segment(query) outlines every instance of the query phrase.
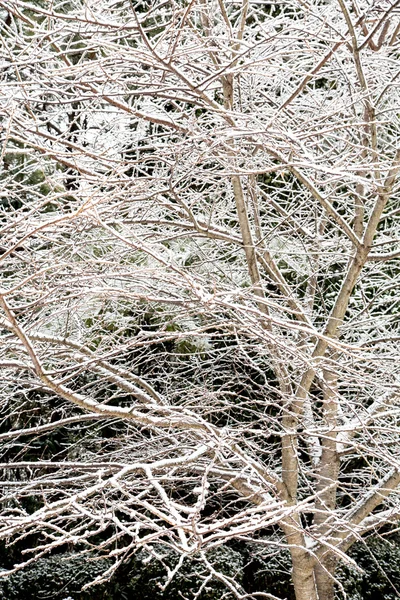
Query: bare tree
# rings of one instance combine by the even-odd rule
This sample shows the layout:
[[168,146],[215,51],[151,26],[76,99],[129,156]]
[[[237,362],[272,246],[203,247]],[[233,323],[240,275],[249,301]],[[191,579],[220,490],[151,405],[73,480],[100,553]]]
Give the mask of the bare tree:
[[[214,571],[206,551],[233,538],[290,550],[296,600],[333,600],[337,563],[351,561],[346,550],[366,533],[397,522],[400,516],[399,411],[399,214],[399,1],[289,0],[267,3],[258,0],[52,1],[0,0],[2,68],[1,281],[1,379],[3,463],[1,537],[17,540],[36,533],[42,537],[23,565],[68,543],[85,552],[96,549],[116,559],[112,571],[140,547],[157,554],[164,545],[186,556],[196,553],[237,598],[249,597],[236,582]],[[57,430],[68,431],[75,442],[32,458],[31,447]],[[26,497],[37,497],[38,507],[30,513],[23,504]],[[273,597],[267,589],[253,597]]]

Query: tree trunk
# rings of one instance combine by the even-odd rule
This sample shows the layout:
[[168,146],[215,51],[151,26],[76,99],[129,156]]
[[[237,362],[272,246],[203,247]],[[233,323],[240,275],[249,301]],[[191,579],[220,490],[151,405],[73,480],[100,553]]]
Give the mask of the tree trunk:
[[319,563],[315,566],[314,571],[318,594],[318,600],[334,600],[335,593],[334,586],[334,576],[337,563],[337,559],[331,555],[324,563]]
[[327,600],[327,598],[322,598],[318,596],[315,576],[310,555],[302,549],[294,548],[291,551],[293,569],[292,570],[292,578],[295,591],[296,600]]
[[296,600],[318,600],[317,589],[314,574],[314,561],[311,555],[305,548],[305,539],[301,527],[300,517],[297,513],[286,519],[282,526],[291,555],[292,565],[292,579],[295,591]]

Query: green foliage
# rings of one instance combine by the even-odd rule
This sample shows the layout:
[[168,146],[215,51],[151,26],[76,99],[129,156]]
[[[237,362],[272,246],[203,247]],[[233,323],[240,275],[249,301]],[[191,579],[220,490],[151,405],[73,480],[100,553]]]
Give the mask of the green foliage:
[[[178,556],[172,552],[165,552],[161,561],[151,557],[143,551],[136,556],[132,563],[109,581],[82,591],[82,587],[104,572],[112,565],[108,559],[90,560],[71,554],[63,554],[41,559],[25,569],[14,574],[6,579],[0,580],[0,600],[25,600],[26,598],[72,600],[156,600],[160,599],[177,600],[194,597],[208,573],[203,563],[195,558],[187,559],[170,584],[163,591],[167,578],[167,568],[172,569],[178,564]],[[232,549],[223,546],[207,553],[207,558],[216,570],[240,583],[243,576],[243,556]],[[232,597],[222,583],[213,578],[203,588],[197,599],[202,600],[219,600],[223,598],[228,600]]]
[[[48,195],[52,192],[59,193],[64,189],[50,184],[47,176],[53,172],[53,166],[41,156],[34,156],[19,143],[13,141],[11,149],[4,154],[0,171],[0,182],[4,191],[0,196],[0,210],[7,211],[20,209],[34,200]],[[49,203],[41,208],[45,212],[53,211],[56,205]]]
[[47,558],[43,558],[21,571],[17,572],[4,580],[0,580],[0,598],[7,600],[25,600],[29,598],[36,598],[36,600],[57,598],[61,599],[68,598],[75,600],[112,600],[117,597],[115,594],[116,588],[111,582],[92,587],[85,591],[80,591],[83,586],[105,571],[111,564],[105,559],[93,561],[69,554],[63,554]]
[[364,574],[346,566],[340,567],[338,577],[342,583],[347,594],[347,600],[394,600],[400,597],[400,545],[398,537],[388,540],[377,537],[372,537],[364,542],[355,544],[348,553],[364,571]]
[[[166,567],[172,570],[178,564],[178,557],[173,551],[163,555],[163,563],[143,552],[137,556],[134,562],[128,587],[131,592],[130,598],[137,598],[143,600],[181,600],[185,598],[193,598],[200,588],[208,572],[203,562],[196,558],[186,559],[170,584],[163,590],[165,584],[167,580]],[[238,584],[242,583],[244,560],[240,553],[225,546],[221,546],[207,553],[207,559],[216,571],[235,580]],[[231,594],[227,595],[227,589],[224,584],[213,578],[202,588],[197,600],[220,600],[222,597],[227,600],[233,598]]]
[[291,579],[291,561],[289,551],[284,549],[274,550],[273,547],[269,551],[264,548],[261,552],[254,551],[252,552],[250,547],[245,577],[244,586],[248,593],[263,592],[267,592],[285,600],[295,600],[294,588]]
[[[82,591],[82,587],[107,570],[112,565],[109,559],[90,560],[67,553],[39,559],[37,562],[5,579],[0,579],[0,600],[25,600],[26,598],[72,600],[178,600],[193,598],[201,588],[198,600],[234,600],[232,595],[223,583],[212,577],[201,587],[209,573],[204,564],[198,557],[187,557],[170,583],[166,586],[168,570],[172,571],[178,565],[178,554],[167,550],[155,558],[144,551],[139,552],[129,564],[119,570],[117,575],[109,581]],[[236,544],[235,548],[221,546],[207,553],[207,559],[216,572],[231,578],[245,589],[247,593],[266,592],[287,600],[295,600],[291,576],[291,563],[288,551],[284,550],[256,552],[255,547]],[[360,572],[348,566],[340,566],[336,576],[342,584],[348,600],[394,600],[399,597],[400,583],[400,544],[397,538],[386,540],[376,537],[354,545],[349,554],[365,572]],[[337,599],[344,597],[341,590],[337,589]]]

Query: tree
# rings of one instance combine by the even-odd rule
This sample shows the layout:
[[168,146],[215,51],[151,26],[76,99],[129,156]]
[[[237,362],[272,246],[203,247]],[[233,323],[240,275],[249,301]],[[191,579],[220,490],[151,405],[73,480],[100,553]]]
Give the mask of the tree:
[[[346,551],[367,532],[396,524],[399,517],[398,409],[399,389],[399,173],[400,169],[398,64],[399,48],[398,1],[292,0],[270,3],[254,0],[60,1],[1,0],[3,70],[2,96],[1,331],[3,480],[1,537],[32,542],[32,556],[13,570],[65,546],[114,558],[114,565],[95,581],[102,581],[140,548],[160,558],[164,548],[182,556],[168,574],[170,581],[188,556],[194,555],[209,569],[204,581],[217,577],[238,598],[249,597],[237,581],[214,568],[207,552],[234,539],[267,549],[286,548],[290,552],[296,600],[332,600],[338,563],[356,565]],[[273,597],[266,589],[250,597]]]

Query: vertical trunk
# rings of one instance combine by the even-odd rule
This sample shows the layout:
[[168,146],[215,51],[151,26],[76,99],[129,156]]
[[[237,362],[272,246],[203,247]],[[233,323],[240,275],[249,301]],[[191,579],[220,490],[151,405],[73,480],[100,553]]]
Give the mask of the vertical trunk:
[[334,582],[334,576],[337,564],[337,560],[334,556],[330,556],[322,563],[317,564],[314,570],[319,600],[334,600],[335,595]]
[[324,432],[321,438],[321,454],[317,470],[317,482],[316,489],[317,497],[315,505],[316,510],[314,518],[314,524],[316,527],[319,535],[324,535],[327,529],[329,520],[336,506],[336,494],[339,470],[339,459],[337,451],[337,433],[336,429],[337,423],[338,402],[337,395],[337,375],[330,370],[324,369],[323,397],[323,414]]
[[300,559],[293,562],[292,578],[295,590],[296,600],[328,600],[325,598],[321,598],[317,595],[315,578],[313,569],[307,566],[304,560]]
[[292,564],[292,579],[295,591],[296,600],[320,600],[318,597],[315,577],[314,572],[314,561],[312,557],[305,547],[305,541],[299,514],[294,514],[283,521],[281,526],[285,534],[286,540],[290,551]]
[[[336,431],[338,406],[337,388],[338,376],[331,370],[325,369],[323,375],[323,408],[325,432],[321,440],[321,455],[317,471],[318,479],[316,489],[318,495],[315,505],[316,510],[314,518],[314,523],[320,536],[324,537],[332,525],[330,520],[336,507],[336,497],[338,477],[340,464],[337,449],[337,435]],[[337,563],[336,557],[329,554],[321,562],[317,563],[314,570],[319,600],[334,600],[334,575]],[[331,361],[335,355],[331,354]]]

